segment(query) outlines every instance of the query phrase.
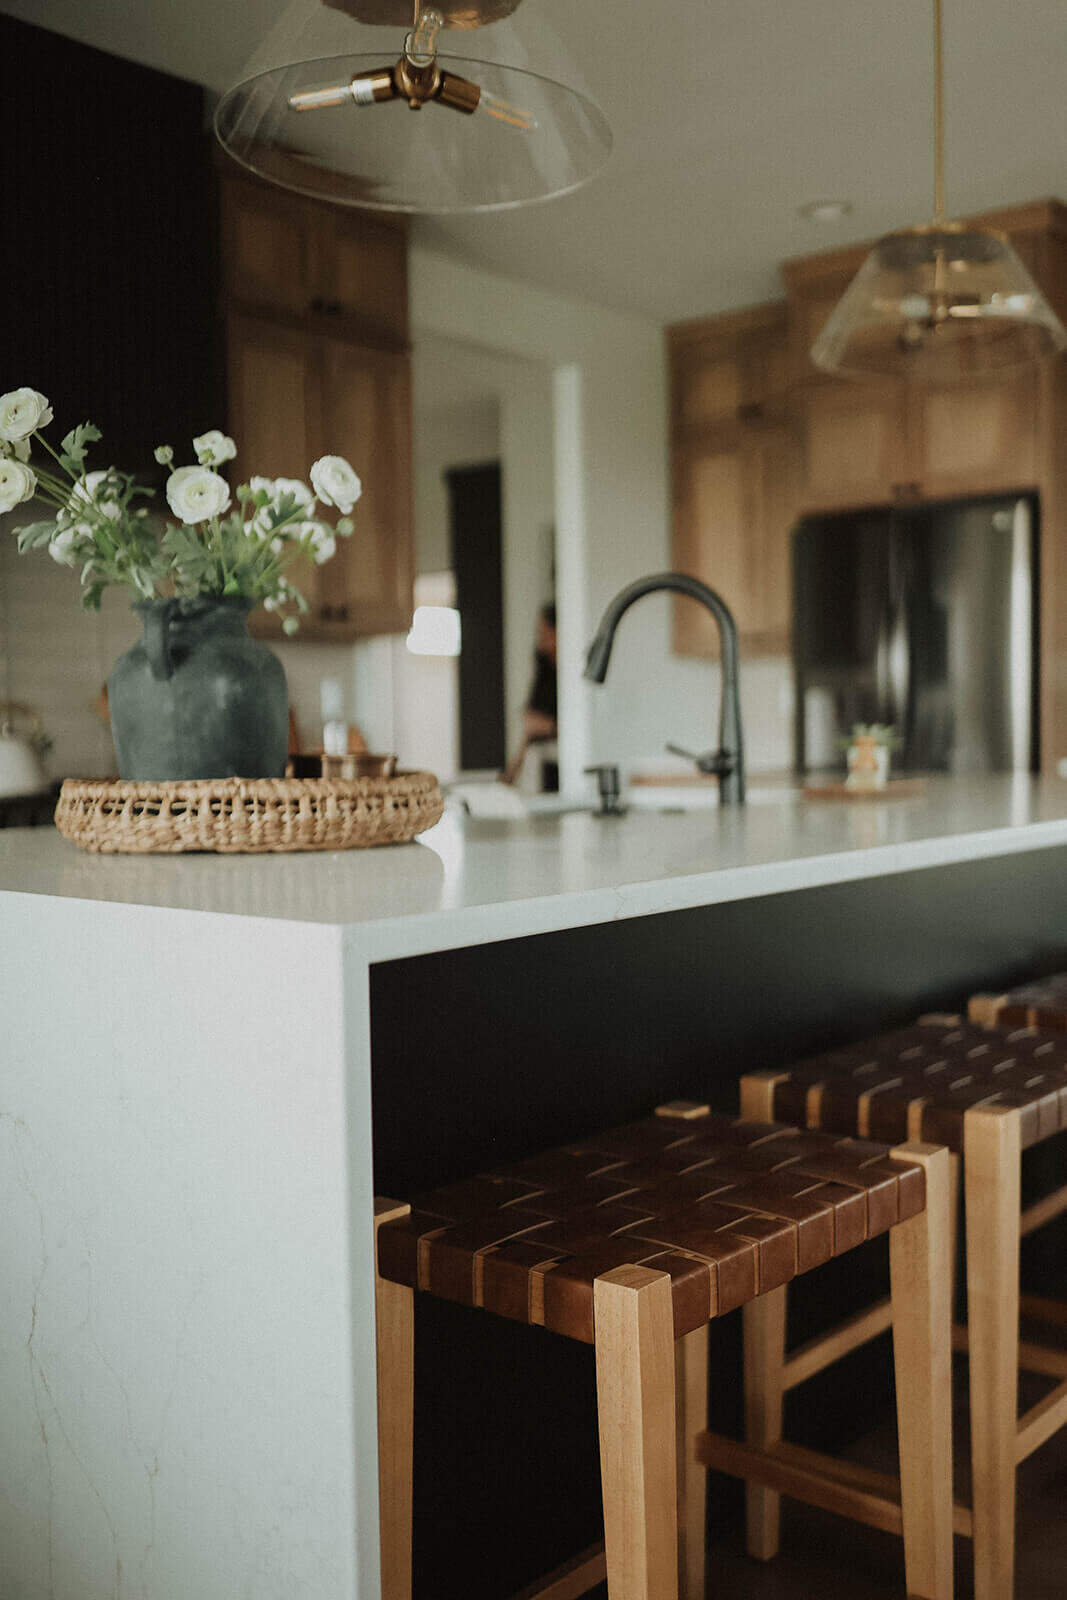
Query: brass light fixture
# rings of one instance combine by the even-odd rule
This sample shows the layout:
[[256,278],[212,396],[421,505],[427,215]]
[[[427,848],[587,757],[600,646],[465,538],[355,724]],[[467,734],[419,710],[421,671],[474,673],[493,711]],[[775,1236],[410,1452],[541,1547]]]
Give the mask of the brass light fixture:
[[900,376],[928,382],[964,381],[1056,353],[1067,345],[1067,333],[1004,234],[947,219],[945,210],[942,0],[934,0],[934,216],[931,223],[902,229],[878,240],[810,350],[814,364],[827,371],[848,376]]
[[[611,152],[611,133],[599,108],[573,83],[574,73],[559,51],[539,21],[526,49],[516,12],[521,0],[325,0],[294,0],[239,82],[222,97],[215,115],[216,134],[232,156],[258,174],[290,189],[339,202],[379,210],[436,213],[488,210],[520,205],[573,189],[591,177]],[[443,35],[453,29],[464,42],[461,55],[443,54]]]

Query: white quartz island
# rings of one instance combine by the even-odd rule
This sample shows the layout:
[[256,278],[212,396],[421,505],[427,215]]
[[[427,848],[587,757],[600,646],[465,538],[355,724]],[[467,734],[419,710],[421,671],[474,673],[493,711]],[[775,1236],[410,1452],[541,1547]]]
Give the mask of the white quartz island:
[[[783,970],[765,929],[781,924],[792,950],[835,918],[854,946],[868,891],[890,896],[872,907],[871,969],[885,958],[877,941],[898,882],[900,929],[915,921],[914,962],[929,961],[921,942],[956,926],[972,943],[943,982],[978,981],[1031,959],[1050,964],[1067,954],[1067,911],[1060,913],[1067,850],[1067,782],[1000,779],[929,781],[924,798],[830,804],[786,793],[735,810],[599,819],[580,813],[516,823],[474,823],[451,815],[415,845],[310,857],[91,857],[44,829],[0,832],[0,1179],[6,1242],[0,1257],[0,1595],[25,1600],[377,1600],[372,1283],[372,1115],[400,1117],[379,1107],[408,1048],[414,1084],[438,1035],[444,1067],[433,1083],[433,1108],[464,1098],[456,1045],[478,1021],[462,985],[500,1006],[501,976],[521,966],[541,1005],[551,967],[607,941],[640,1005],[643,962],[630,935],[678,945],[709,992],[748,938],[769,960],[758,981],[773,1012],[775,972]],[[557,985],[556,1000],[573,1041],[575,1009],[598,1004],[595,967],[587,984]],[[690,1058],[674,1044],[682,999],[664,1030],[663,1069],[683,1093]],[[575,1118],[554,1089],[554,1125],[533,1098],[520,1109],[533,1140]],[[628,1109],[652,1084],[613,1075],[604,1113]],[[473,961],[494,960],[483,992],[475,968],[444,993],[441,961]],[[915,897],[934,881],[953,924],[933,930]],[[763,906],[761,927],[706,920]],[[905,960],[897,995],[928,995]],[[842,961],[826,946],[827,986]],[[826,1007],[807,1027],[828,1031]],[[856,1028],[883,1013],[857,1010]],[[838,995],[833,1026],[847,1028]],[[522,1037],[506,1055],[522,1064]]]

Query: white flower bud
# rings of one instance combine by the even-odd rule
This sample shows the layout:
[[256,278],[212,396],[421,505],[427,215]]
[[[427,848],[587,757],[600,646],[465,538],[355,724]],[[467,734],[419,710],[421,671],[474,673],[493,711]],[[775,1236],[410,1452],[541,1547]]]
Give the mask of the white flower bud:
[[154,458],[156,462],[162,465],[169,465],[173,462],[174,456],[173,448],[167,445],[161,445],[154,450]]

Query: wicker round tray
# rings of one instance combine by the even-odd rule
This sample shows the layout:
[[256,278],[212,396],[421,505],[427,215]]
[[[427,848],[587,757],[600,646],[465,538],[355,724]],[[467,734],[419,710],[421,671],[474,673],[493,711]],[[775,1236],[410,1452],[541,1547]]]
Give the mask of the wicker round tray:
[[444,801],[434,775],[409,771],[390,778],[249,780],[237,779],[149,783],[67,780],[63,783],[55,815],[56,826],[63,835],[88,851],[112,853],[174,853],[189,852],[250,853],[341,850],[408,841],[440,820]]

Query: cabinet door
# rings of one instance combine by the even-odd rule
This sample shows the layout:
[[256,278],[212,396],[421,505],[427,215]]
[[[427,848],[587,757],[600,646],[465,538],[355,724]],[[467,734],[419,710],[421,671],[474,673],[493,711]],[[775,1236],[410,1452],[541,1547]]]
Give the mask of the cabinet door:
[[358,212],[346,213],[335,208],[318,217],[323,231],[321,292],[332,316],[351,319],[355,324],[401,343],[406,342],[408,317],[407,236],[398,225],[388,224]]
[[690,430],[749,420],[780,420],[789,413],[790,356],[785,307],[778,303],[682,326],[669,334],[672,381],[672,426],[676,435]]
[[[276,325],[267,319],[230,316],[227,331],[228,396],[229,400],[227,425],[238,449],[229,475],[233,485],[255,476],[296,478],[307,482],[315,441],[320,431],[320,383],[313,363],[308,360],[306,337],[298,331]],[[312,563],[299,560],[289,570],[289,576],[304,595],[313,615],[317,607],[320,572]],[[256,632],[280,632],[280,622],[261,611],[256,616]]]
[[843,379],[812,384],[806,390],[804,404],[804,500],[810,508],[882,503],[900,497],[912,479],[902,392],[900,385],[852,382]]
[[325,339],[320,342],[322,393],[318,454],[340,454],[350,461],[363,482],[363,494],[353,514],[356,529],[350,538],[340,541],[337,556],[321,570],[319,621],[340,626],[357,635],[405,632],[412,622],[414,541],[412,490],[411,395],[410,361],[407,355]]
[[912,440],[913,476],[919,481],[923,494],[932,497],[1025,488],[1037,480],[1036,441],[1037,377],[1030,368],[1018,373],[989,382],[938,387],[915,387],[908,397],[908,416]]
[[223,280],[227,297],[241,304],[304,314],[316,292],[315,283],[321,272],[311,206],[284,192],[226,175],[221,178],[221,237]]
[[[791,611],[789,536],[795,511],[796,449],[790,433],[782,428],[738,436],[734,441],[685,446],[676,456],[674,561],[677,568],[701,579],[721,594],[735,616],[743,650],[749,653],[780,653],[788,648]],[[686,599],[675,603],[674,648],[678,654],[718,656],[719,646],[716,625],[703,608]]]

